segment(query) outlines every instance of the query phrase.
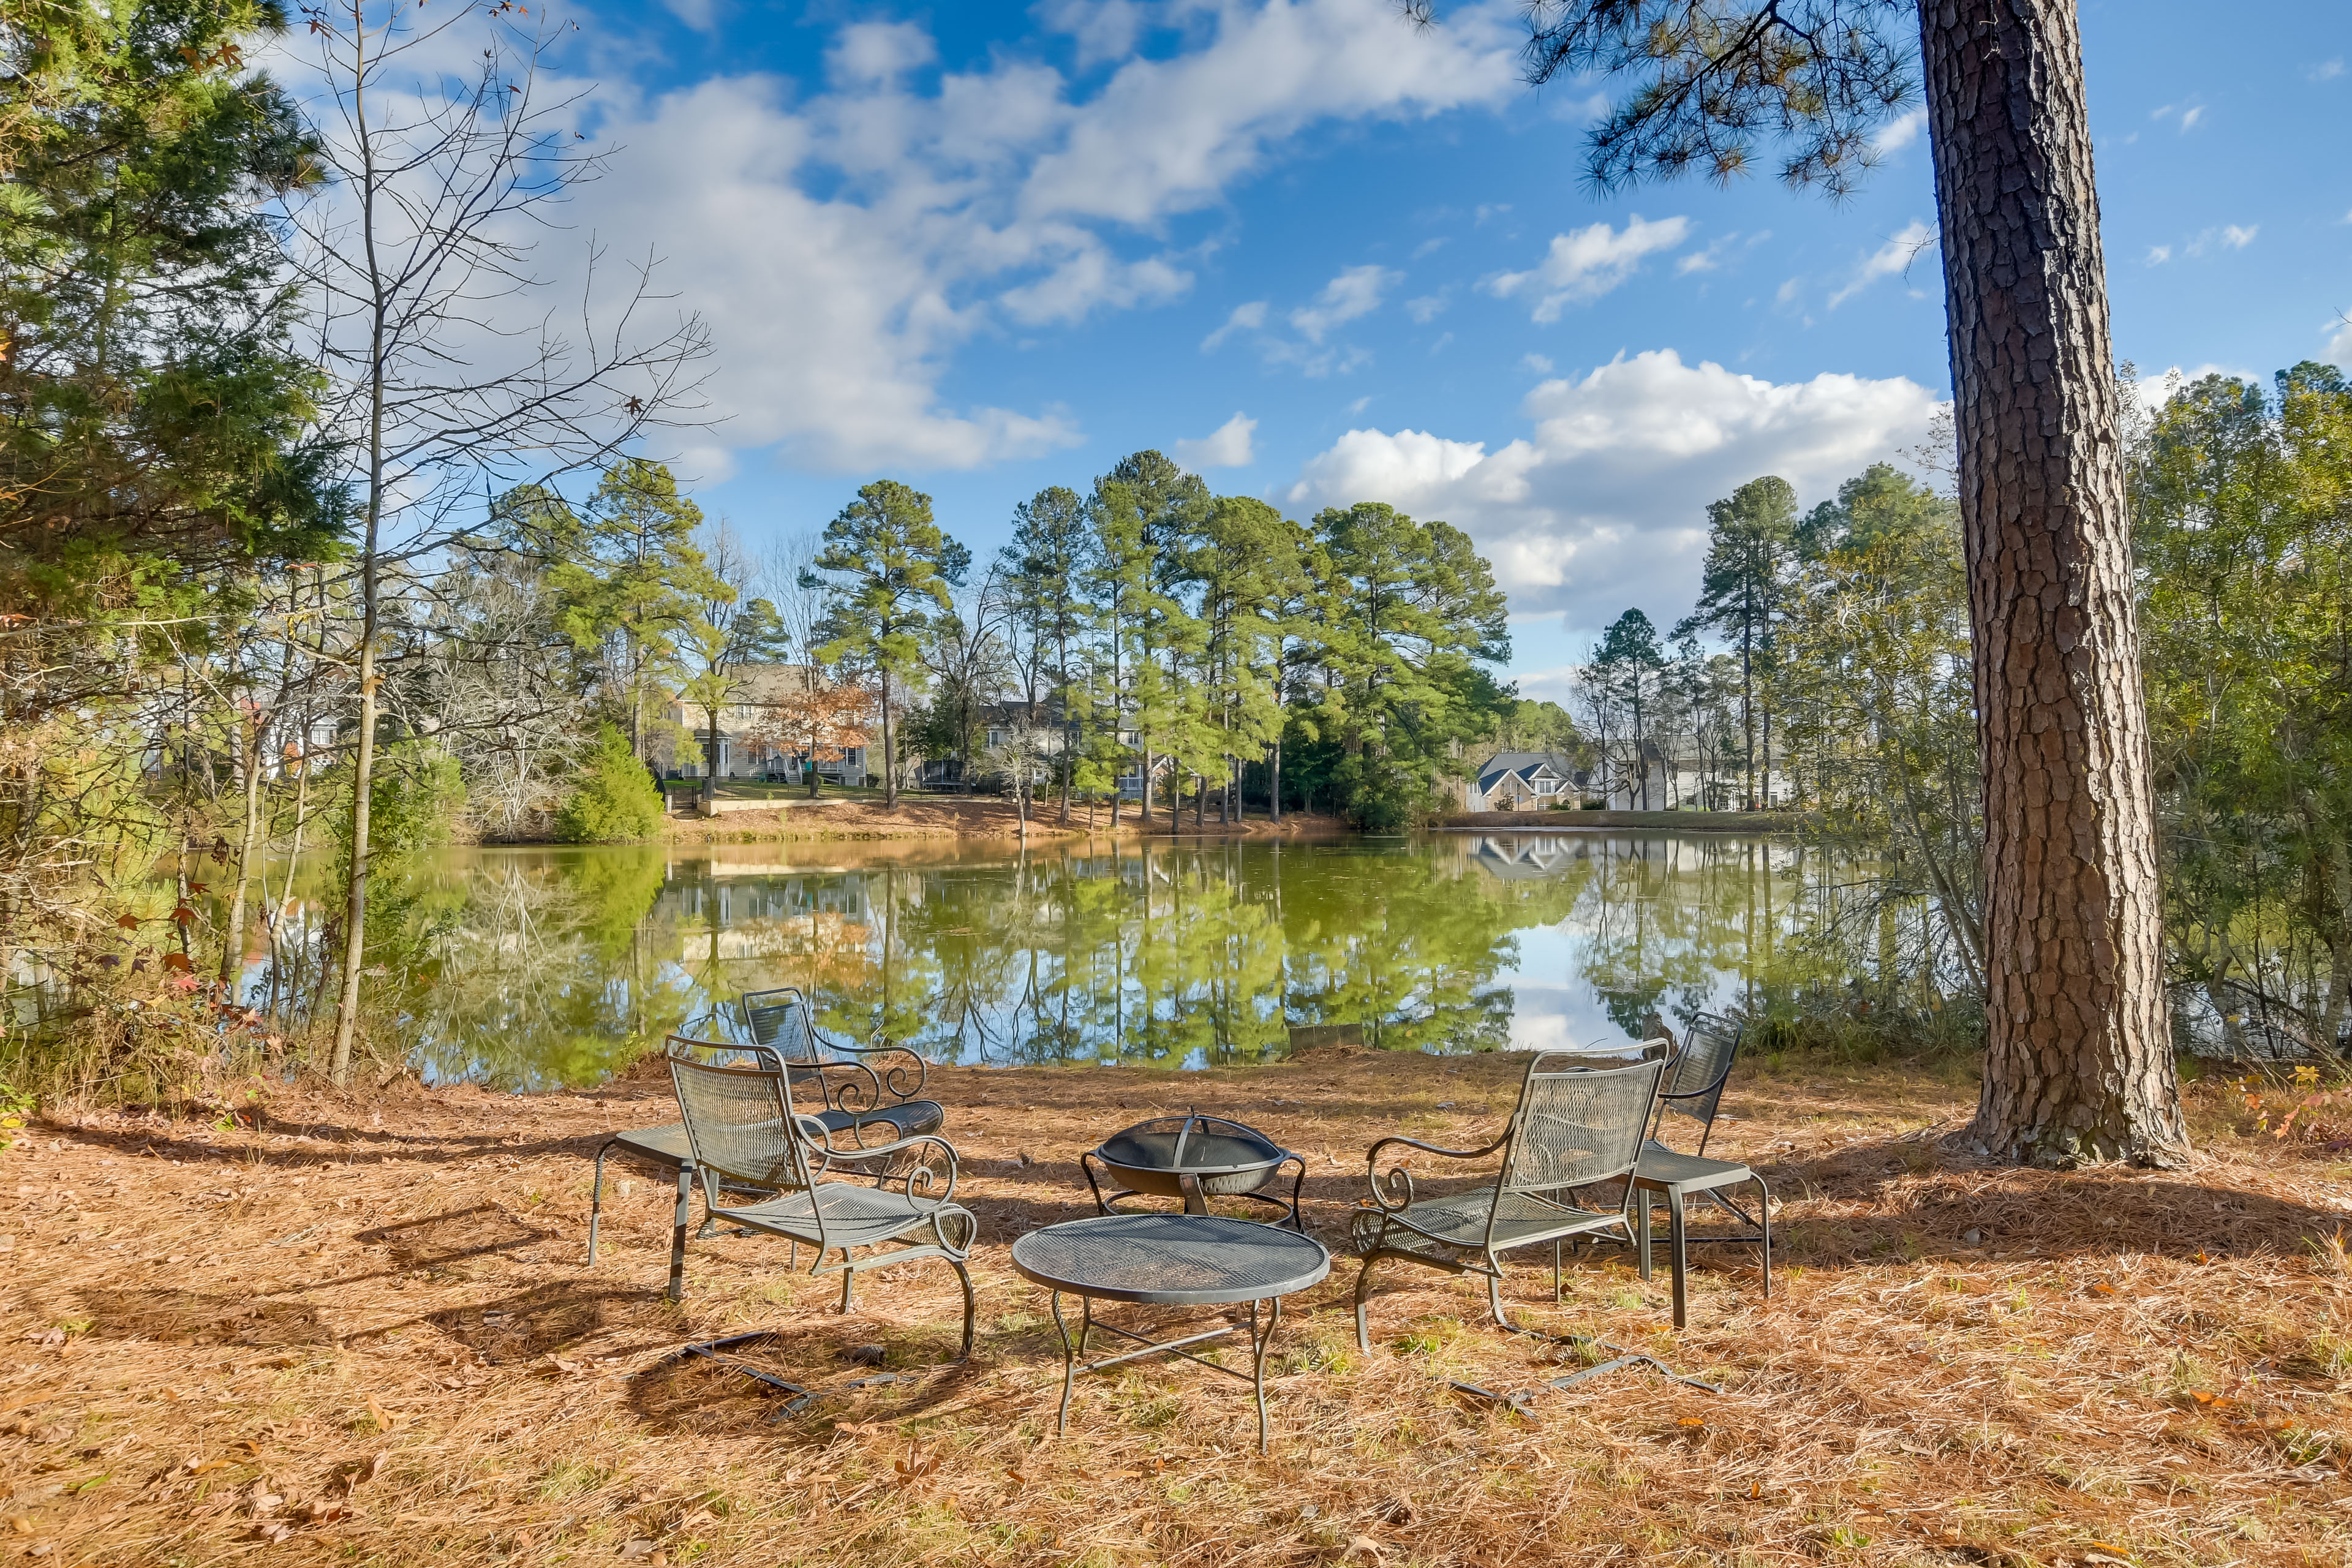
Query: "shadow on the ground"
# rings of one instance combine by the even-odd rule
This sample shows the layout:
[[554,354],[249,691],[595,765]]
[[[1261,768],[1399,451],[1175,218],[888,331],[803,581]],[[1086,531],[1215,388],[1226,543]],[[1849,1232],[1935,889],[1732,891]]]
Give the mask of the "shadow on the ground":
[[86,1287],[74,1292],[79,1308],[90,1321],[88,1337],[99,1340],[131,1340],[261,1348],[328,1344],[334,1337],[316,1309],[307,1303],[264,1300],[243,1295],[215,1294],[167,1287],[126,1288]]
[[2352,1223],[2352,1213],[2326,1210],[2229,1183],[2230,1166],[2208,1165],[2212,1180],[2200,1182],[2192,1173],[2114,1166],[2061,1172],[1995,1164],[1915,1137],[1864,1141],[1809,1159],[1758,1165],[1776,1194],[1776,1251],[1809,1267],[1832,1268],[1940,1257],[1960,1260],[2087,1259],[2151,1254],[2187,1259],[2300,1254]]

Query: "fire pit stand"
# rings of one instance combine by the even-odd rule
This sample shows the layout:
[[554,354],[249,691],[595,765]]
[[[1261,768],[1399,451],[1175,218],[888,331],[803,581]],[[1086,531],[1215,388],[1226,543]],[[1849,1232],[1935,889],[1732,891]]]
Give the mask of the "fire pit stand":
[[[1120,1213],[1119,1200],[1143,1195],[1181,1198],[1184,1213],[1205,1215],[1207,1197],[1243,1197],[1282,1212],[1284,1223],[1304,1234],[1297,1199],[1306,1170],[1305,1160],[1251,1127],[1231,1119],[1196,1113],[1159,1118],[1122,1130],[1080,1157],[1100,1214]],[[1273,1184],[1286,1163],[1297,1166],[1289,1199],[1260,1190]],[[1102,1165],[1108,1181],[1123,1184],[1107,1194],[1094,1165]]]

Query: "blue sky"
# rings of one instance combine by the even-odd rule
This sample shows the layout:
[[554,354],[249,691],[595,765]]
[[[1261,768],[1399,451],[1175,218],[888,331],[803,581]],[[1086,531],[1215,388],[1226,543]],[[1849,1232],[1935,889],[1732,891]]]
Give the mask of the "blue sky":
[[[718,426],[673,452],[701,500],[760,543],[820,528],[863,480],[893,476],[933,493],[943,525],[983,555],[1004,541],[1013,505],[1049,483],[1081,488],[1127,451],[1153,445],[1194,463],[1221,492],[1264,495],[1302,518],[1322,504],[1377,499],[1469,529],[1512,595],[1517,677],[1546,695],[1596,628],[1631,604],[1668,623],[1687,608],[1704,542],[1704,502],[1760,472],[1782,472],[1810,504],[1848,473],[1915,445],[1948,384],[1927,150],[1916,118],[1890,128],[1883,166],[1842,206],[1758,179],[1724,190],[1691,181],[1596,198],[1579,184],[1583,133],[1608,84],[1528,90],[1517,79],[1517,5],[1447,5],[1440,28],[1412,33],[1388,0],[1291,0],[1217,5],[1099,0],[933,8],[676,0],[586,10],[567,67],[595,81],[595,128],[623,148],[572,216],[606,243],[659,253],[667,284],[716,329]],[[2351,26],[2340,4],[2267,5],[2256,28],[2178,0],[2098,0],[2082,8],[2118,353],[2148,372],[2270,371],[2305,357],[2352,361]]]

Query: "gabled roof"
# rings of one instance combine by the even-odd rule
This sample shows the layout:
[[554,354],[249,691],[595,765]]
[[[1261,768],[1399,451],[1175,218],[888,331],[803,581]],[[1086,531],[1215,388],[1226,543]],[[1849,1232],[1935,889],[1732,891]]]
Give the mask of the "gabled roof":
[[1481,793],[1489,793],[1507,777],[1515,775],[1530,783],[1537,773],[1547,771],[1564,781],[1570,777],[1570,770],[1565,760],[1555,753],[1527,752],[1505,752],[1496,753],[1482,765],[1477,778]]

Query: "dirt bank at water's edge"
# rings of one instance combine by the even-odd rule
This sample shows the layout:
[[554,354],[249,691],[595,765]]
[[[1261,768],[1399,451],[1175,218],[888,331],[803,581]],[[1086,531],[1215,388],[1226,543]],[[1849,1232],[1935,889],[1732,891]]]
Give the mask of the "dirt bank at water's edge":
[[[1018,839],[1021,826],[1015,805],[1003,799],[907,795],[892,810],[876,799],[833,797],[786,799],[777,810],[734,811],[716,819],[679,815],[665,821],[664,839],[669,843],[712,844],[802,838],[828,839],[961,838]],[[1292,814],[1277,826],[1255,816],[1240,824],[1220,825],[1213,819],[1197,828],[1187,810],[1179,837],[1304,837],[1345,833],[1345,825],[1329,816]],[[1032,809],[1028,830],[1032,842],[1084,840],[1090,835],[1084,812],[1075,806],[1069,826],[1060,825],[1055,803]],[[1120,814],[1119,837],[1144,836],[1131,807]],[[1097,812],[1092,837],[1107,839],[1112,832],[1107,808]],[[1155,816],[1148,836],[1170,837],[1165,813]]]
[[1766,834],[1793,831],[1802,824],[1802,815],[1791,812],[1633,811],[1569,811],[1539,810],[1454,814],[1439,818],[1431,826],[1443,831],[1515,831],[1531,829],[1553,831],[1637,830],[1695,833]]

